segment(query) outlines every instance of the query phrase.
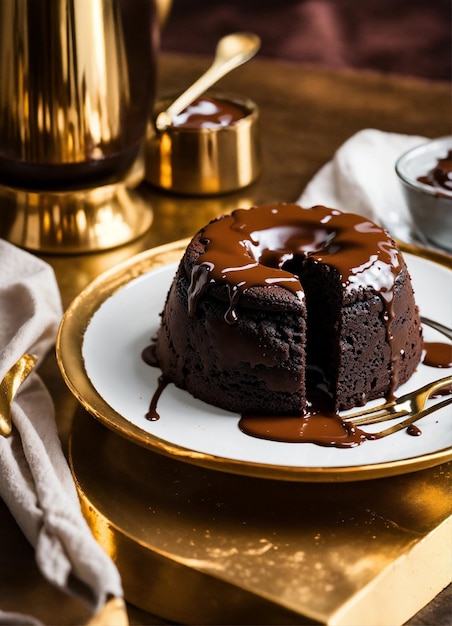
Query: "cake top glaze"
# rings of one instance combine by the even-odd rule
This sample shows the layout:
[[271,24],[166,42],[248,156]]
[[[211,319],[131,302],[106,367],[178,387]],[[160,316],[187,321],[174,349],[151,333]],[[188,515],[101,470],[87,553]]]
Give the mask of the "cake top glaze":
[[213,221],[204,228],[201,235],[204,250],[193,267],[189,292],[189,313],[194,314],[199,298],[211,284],[225,284],[229,291],[230,304],[225,320],[232,324],[236,319],[235,307],[241,295],[251,287],[278,286],[290,291],[300,299],[304,299],[304,292],[296,271],[297,263],[309,258],[317,262],[326,264],[337,272],[343,288],[347,292],[371,288],[388,303],[392,300],[395,280],[403,265],[402,256],[397,246],[385,230],[364,217],[321,206],[305,209],[295,204],[284,203],[244,209],[237,209],[230,214]]

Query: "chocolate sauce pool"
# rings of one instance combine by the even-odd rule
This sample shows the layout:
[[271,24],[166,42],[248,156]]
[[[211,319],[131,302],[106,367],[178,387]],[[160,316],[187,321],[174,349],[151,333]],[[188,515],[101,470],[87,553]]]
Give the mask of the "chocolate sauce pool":
[[[314,394],[315,400],[310,402],[311,410],[304,415],[293,416],[281,415],[242,415],[239,424],[239,428],[243,433],[254,437],[289,443],[312,443],[322,446],[345,448],[355,447],[364,441],[373,438],[372,434],[365,433],[342,420],[338,414],[323,412],[324,401],[321,395]],[[149,421],[156,421],[160,419],[157,407],[159,399],[166,388],[171,381],[162,375],[158,379],[158,384],[149,404],[149,408],[145,416]],[[155,357],[154,345],[152,344],[143,350],[142,356],[143,361],[152,367],[159,367]]]
[[424,342],[424,349],[425,353],[423,359],[423,364],[429,366],[439,368],[447,368],[452,367],[452,345],[441,342]]
[[303,416],[266,416],[246,415],[242,416],[239,422],[239,427],[241,431],[248,435],[263,439],[288,443],[312,443],[322,446],[345,448],[355,447],[368,438],[366,434],[343,421],[339,416],[332,414],[328,416],[321,414],[307,414]]
[[[424,355],[422,361],[424,365],[441,369],[452,367],[452,345],[441,342],[424,342]],[[452,386],[446,386],[430,395],[431,398],[435,398],[452,394]]]
[[[376,439],[371,433],[367,433],[343,420],[339,415],[324,410],[324,401],[315,394],[311,398],[309,411],[303,415],[242,415],[239,421],[239,428],[244,434],[258,438],[287,443],[311,443],[325,447],[348,448],[355,447],[367,440]],[[151,399],[148,411],[145,416],[149,421],[156,421],[160,419],[157,407],[158,401],[166,387],[171,381],[163,376],[159,376],[157,387]],[[142,351],[142,358],[147,364],[158,368],[153,343]],[[417,425],[411,423],[406,430],[407,434],[411,436],[419,436],[423,433]],[[430,397],[452,394],[452,388],[444,388]],[[447,348],[451,347],[447,344],[443,344]]]

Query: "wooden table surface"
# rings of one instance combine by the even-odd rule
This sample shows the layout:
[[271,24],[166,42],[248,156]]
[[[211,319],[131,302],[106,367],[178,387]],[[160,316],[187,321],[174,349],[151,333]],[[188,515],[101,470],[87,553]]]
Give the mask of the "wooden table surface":
[[[452,133],[449,84],[367,72],[329,70],[256,58],[221,81],[216,89],[248,96],[259,105],[263,168],[260,178],[247,189],[218,198],[185,198],[159,192],[144,184],[141,191],[153,206],[154,220],[149,232],[138,240],[115,250],[87,255],[49,255],[43,256],[54,268],[61,291],[64,308],[95,277],[108,268],[142,250],[191,235],[210,218],[233,209],[244,202],[255,204],[296,200],[309,180],[347,138],[363,128],[376,128],[384,131],[436,137]],[[34,562],[32,551],[3,503],[0,503],[0,609],[32,614],[46,624],[86,624],[88,617],[83,606],[54,589],[41,577]],[[166,54],[161,57],[158,82],[160,96],[176,93],[188,86],[209,65],[210,59]],[[77,403],[65,387],[52,353],[41,367],[41,374],[55,401],[58,430],[65,449]],[[408,622],[412,625],[425,624],[443,626],[450,623],[450,592],[446,590]],[[129,619],[132,624],[151,624],[164,623],[161,619],[129,606]]]

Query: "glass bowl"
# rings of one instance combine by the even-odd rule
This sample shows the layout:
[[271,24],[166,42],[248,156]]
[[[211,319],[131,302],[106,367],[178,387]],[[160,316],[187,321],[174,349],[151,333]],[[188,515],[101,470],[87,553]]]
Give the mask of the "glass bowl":
[[414,224],[431,243],[447,251],[452,252],[452,135],[427,141],[405,152],[396,162],[395,169],[401,183],[404,195]]

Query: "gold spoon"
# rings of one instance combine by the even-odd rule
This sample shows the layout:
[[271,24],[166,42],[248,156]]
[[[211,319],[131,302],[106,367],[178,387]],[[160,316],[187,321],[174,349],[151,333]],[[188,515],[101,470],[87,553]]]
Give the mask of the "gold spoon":
[[241,32],[228,35],[224,37],[218,42],[213,63],[205,72],[164,111],[157,116],[155,124],[158,131],[163,131],[170,125],[175,117],[221,78],[232,70],[241,65],[254,56],[260,47],[260,39],[256,34],[245,32]]

